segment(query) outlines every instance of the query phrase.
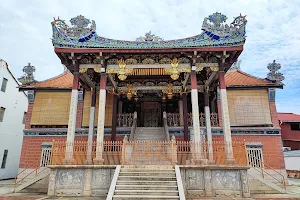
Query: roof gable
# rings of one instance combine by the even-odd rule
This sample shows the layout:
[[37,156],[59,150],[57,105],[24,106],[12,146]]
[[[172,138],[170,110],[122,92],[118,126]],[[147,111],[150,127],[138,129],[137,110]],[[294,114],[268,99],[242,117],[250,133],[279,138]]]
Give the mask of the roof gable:
[[259,78],[248,74],[239,70],[234,70],[236,71],[228,71],[225,75],[225,83],[227,87],[239,87],[264,86],[282,86],[281,84],[275,83],[266,79]]
[[294,122],[292,121],[296,122],[300,122],[300,115],[292,113],[278,113],[277,116],[278,116],[278,120],[279,120],[283,122]]

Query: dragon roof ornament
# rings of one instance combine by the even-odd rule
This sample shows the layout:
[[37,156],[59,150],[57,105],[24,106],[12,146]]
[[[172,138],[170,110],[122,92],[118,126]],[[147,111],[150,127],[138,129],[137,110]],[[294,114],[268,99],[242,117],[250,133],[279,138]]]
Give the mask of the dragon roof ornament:
[[136,39],[136,41],[143,42],[154,42],[152,41],[156,42],[159,41],[163,41],[163,39],[159,37],[154,35],[155,34],[151,34],[151,31],[150,31],[146,33],[144,37],[142,36]]
[[34,76],[33,74],[35,71],[36,70],[34,66],[31,65],[31,63],[28,63],[28,65],[23,67],[23,69],[24,75],[19,78],[18,77],[18,81],[19,81],[23,84],[31,83],[32,82],[36,80],[34,80]]
[[281,67],[281,64],[280,63],[276,63],[276,62],[274,59],[273,62],[268,64],[267,68],[271,71],[267,74],[267,79],[268,79],[272,81],[281,83],[285,78],[284,78],[283,74],[278,71]]
[[146,33],[144,37],[137,38],[136,41],[127,41],[110,39],[98,36],[96,32],[96,26],[95,22],[88,19],[81,15],[71,19],[71,26],[65,23],[65,21],[58,18],[51,23],[52,25],[53,35],[52,40],[54,47],[67,48],[107,48],[130,49],[148,49],[171,48],[209,47],[213,47],[240,46],[244,44],[245,40],[246,26],[247,21],[243,15],[235,17],[233,22],[229,25],[225,24],[227,17],[220,13],[215,13],[203,19],[202,33],[192,37],[174,40],[166,40],[166,41],[150,32]]

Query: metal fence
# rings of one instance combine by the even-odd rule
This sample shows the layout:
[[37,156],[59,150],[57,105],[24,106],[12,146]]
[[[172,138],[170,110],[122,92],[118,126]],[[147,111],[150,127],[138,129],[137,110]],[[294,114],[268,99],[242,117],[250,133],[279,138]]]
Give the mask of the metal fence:
[[[102,150],[102,157],[104,160],[104,165],[116,165],[120,164],[125,165],[175,165],[173,164],[182,165],[192,165],[197,158],[206,159],[208,158],[208,142],[196,142],[174,141],[104,141],[99,143],[93,142],[92,147],[92,152],[88,153],[88,141],[76,141],[73,143],[67,143],[64,141],[53,141],[52,145],[51,164],[54,165],[64,165],[66,147],[73,149],[72,153],[73,157],[72,163],[67,163],[74,165],[85,165],[94,164],[93,161],[96,156],[97,144]],[[242,141],[237,142],[232,142],[234,159],[236,165],[247,165],[248,161],[245,143]],[[223,165],[227,164],[225,160],[225,142],[214,141],[212,144],[213,150],[214,165]],[[88,158],[91,158],[90,162],[88,162]]]

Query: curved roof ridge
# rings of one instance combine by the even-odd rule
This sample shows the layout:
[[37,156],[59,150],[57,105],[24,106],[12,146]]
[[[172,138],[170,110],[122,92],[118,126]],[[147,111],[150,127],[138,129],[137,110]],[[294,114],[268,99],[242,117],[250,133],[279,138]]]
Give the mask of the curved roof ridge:
[[247,73],[239,69],[237,69],[237,71],[243,74],[252,78],[257,78],[255,79],[263,80],[270,83],[274,83],[273,82],[265,78],[261,78]]
[[[42,83],[53,80],[57,78],[59,78],[64,75],[70,73],[70,74],[72,73],[67,70],[55,76],[48,79],[46,79],[42,81],[38,81],[33,83],[34,84]],[[30,83],[29,85],[31,85]]]

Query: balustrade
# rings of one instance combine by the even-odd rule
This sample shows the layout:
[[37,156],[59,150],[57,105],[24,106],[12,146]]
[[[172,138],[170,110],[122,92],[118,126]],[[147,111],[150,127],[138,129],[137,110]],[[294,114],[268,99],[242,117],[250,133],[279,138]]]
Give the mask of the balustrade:
[[[168,126],[174,127],[179,126],[180,126],[180,117],[179,113],[169,113],[167,114],[167,118]],[[218,117],[217,113],[210,113],[211,126],[214,127],[220,126],[219,125],[218,121]],[[205,127],[205,113],[201,113],[203,112],[199,113],[199,119],[200,125],[201,127]],[[188,113],[188,125],[191,126],[192,126],[193,122],[192,117],[192,113]]]
[[133,123],[134,115],[134,113],[120,113],[122,114],[118,114],[117,117],[117,123],[118,127],[132,127]]

